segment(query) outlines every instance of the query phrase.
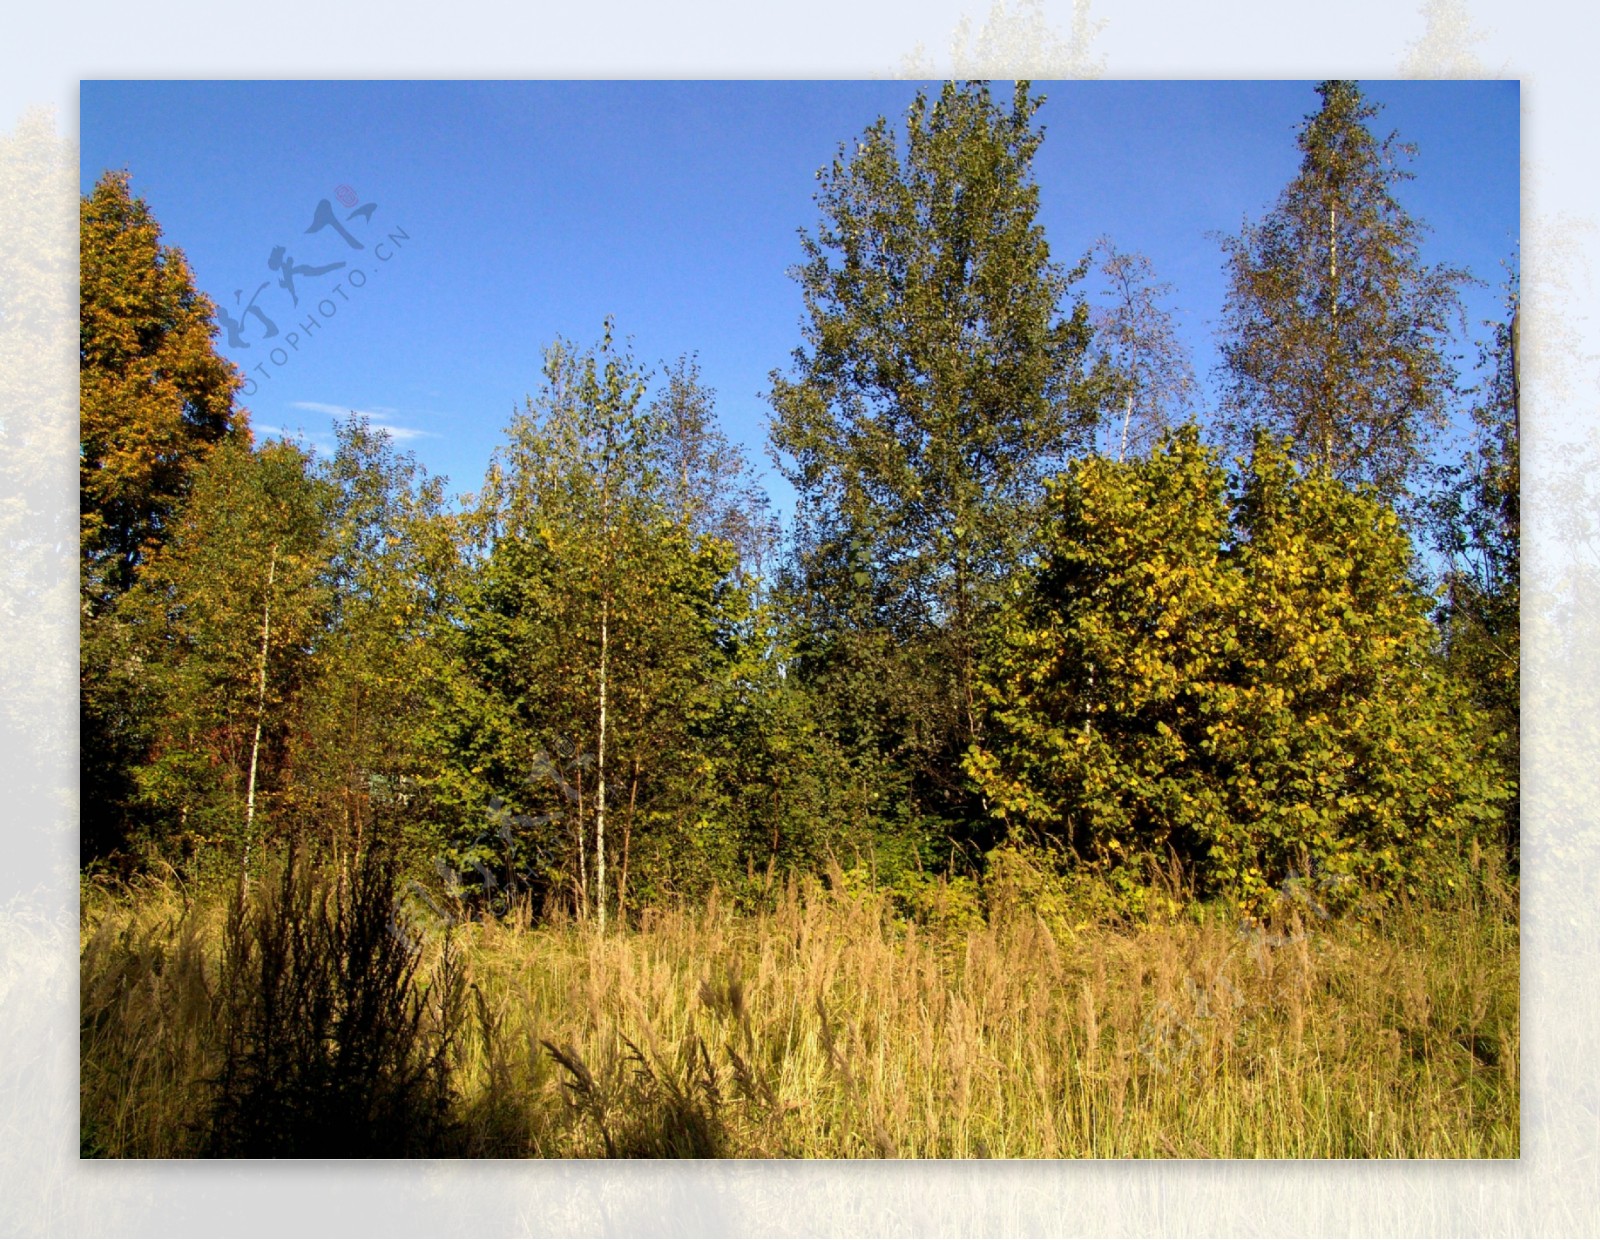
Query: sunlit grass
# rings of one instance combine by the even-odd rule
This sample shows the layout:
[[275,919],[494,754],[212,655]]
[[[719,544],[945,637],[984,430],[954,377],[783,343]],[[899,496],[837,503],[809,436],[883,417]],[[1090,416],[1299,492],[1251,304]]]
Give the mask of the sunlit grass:
[[[1289,920],[1270,929],[1243,927],[1221,908],[1191,909],[1163,924],[1072,930],[1013,905],[985,920],[896,917],[887,895],[857,891],[835,880],[789,883],[760,913],[737,912],[716,900],[701,909],[648,911],[635,928],[598,937],[589,925],[512,920],[457,923],[447,933],[465,961],[465,983],[452,1000],[438,982],[445,930],[423,931],[418,978],[428,1037],[448,1038],[452,1118],[437,1153],[494,1156],[996,1157],[1516,1157],[1519,1150],[1518,933],[1513,892],[1491,879],[1455,906],[1395,908],[1378,922]],[[211,1089],[224,1055],[217,977],[224,909],[155,885],[121,900],[97,898],[85,912],[82,955],[82,1103],[84,1152],[112,1156],[185,1156],[205,1151]]]

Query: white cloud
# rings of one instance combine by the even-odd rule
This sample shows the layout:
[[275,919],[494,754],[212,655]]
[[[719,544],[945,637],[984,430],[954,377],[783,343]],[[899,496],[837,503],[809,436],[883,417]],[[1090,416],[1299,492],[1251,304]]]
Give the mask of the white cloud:
[[303,428],[286,428],[252,421],[251,429],[259,438],[276,438],[310,447],[320,453],[328,453],[333,451],[336,445],[332,436],[324,432],[307,431]]
[[394,414],[397,410],[386,407],[375,407],[367,409],[359,409],[348,405],[309,401],[296,401],[290,403],[290,407],[337,417],[343,417],[352,413],[361,415],[371,420]]
[[439,437],[436,433],[424,431],[419,429],[400,426],[377,421],[370,421],[372,429],[385,432],[397,441],[406,441],[419,438],[434,438]]
[[356,414],[366,418],[373,430],[385,432],[398,443],[416,439],[440,437],[435,433],[401,425],[388,420],[397,410],[384,407],[361,409],[321,402],[297,401],[290,404],[292,408],[321,413],[334,417],[344,417],[351,414]]

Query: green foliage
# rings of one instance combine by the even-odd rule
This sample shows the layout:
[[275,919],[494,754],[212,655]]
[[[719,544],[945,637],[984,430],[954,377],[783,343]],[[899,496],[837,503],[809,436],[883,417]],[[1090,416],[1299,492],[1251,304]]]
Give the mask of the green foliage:
[[[1448,664],[1480,709],[1504,782],[1514,786],[1520,778],[1520,616],[1522,600],[1520,558],[1520,432],[1517,357],[1520,280],[1514,269],[1506,291],[1505,318],[1491,324],[1492,336],[1480,353],[1487,374],[1472,408],[1473,442],[1461,459],[1441,468],[1432,502],[1430,530],[1436,548],[1445,558],[1444,595],[1439,614]],[[1515,867],[1519,856],[1519,798],[1513,796],[1505,808],[1505,843],[1507,861]]]
[[995,103],[985,83],[947,84],[933,101],[920,93],[907,115],[903,144],[882,118],[819,174],[819,228],[801,237],[806,261],[795,270],[806,304],[805,340],[790,376],[772,375],[773,443],[781,468],[799,494],[799,565],[786,590],[797,627],[798,672],[828,712],[825,723],[864,783],[883,795],[871,818],[882,829],[942,835],[974,815],[956,761],[980,725],[971,685],[979,633],[996,590],[1022,554],[1020,539],[1049,472],[1089,437],[1095,401],[1082,371],[1091,329],[1081,299],[1064,318],[1058,309],[1078,275],[1054,264],[1037,218],[1038,192],[1029,170],[1043,136],[1033,122],[1040,101],[1020,82],[1009,110]]
[[[1086,919],[1149,918],[1179,901],[1151,872],[1181,864],[1254,906],[1303,878],[1325,894],[1449,884],[1452,852],[1496,812],[1492,748],[1503,784],[1516,762],[1517,473],[1512,329],[1498,337],[1475,457],[1447,477],[1434,526],[1452,565],[1443,621],[1448,680],[1392,509],[1455,382],[1441,347],[1461,273],[1417,260],[1419,229],[1393,198],[1402,148],[1366,128],[1374,113],[1353,83],[1322,84],[1323,109],[1301,131],[1302,168],[1270,216],[1229,243],[1228,430],[1254,454],[1233,486],[1191,427],[1127,465],[1189,403],[1193,382],[1147,262],[1102,246],[1112,305],[1096,321],[1044,240],[1032,167],[1043,136],[1026,82],[1004,104],[974,81],[918,95],[899,131],[881,118],[818,175],[818,227],[802,236],[803,345],[771,388],[773,453],[799,496],[791,552],[778,567],[767,504],[689,356],[653,381],[607,328],[597,347],[551,346],[538,395],[515,415],[478,498],[447,512],[440,484],[355,417],[327,462],[280,443],[253,451],[231,404],[237,380],[211,349],[210,308],[123,178],[109,175],[83,203],[83,650],[86,817],[137,810],[153,854],[220,872],[273,834],[318,845],[341,867],[391,847],[497,913],[527,897],[601,920],[721,888],[766,909],[792,872],[841,872],[930,924],[962,927],[976,897],[962,876],[990,870],[998,907],[1031,907],[1064,934]],[[1118,461],[1084,459],[1109,414]]]
[[1263,437],[1231,497],[1223,471],[1191,427],[1166,442],[1147,462],[1081,461],[1057,484],[1044,534],[1047,558],[1030,581],[1020,582],[986,662],[983,689],[992,713],[991,740],[970,750],[966,767],[1015,838],[1050,844],[1103,871],[1137,875],[1146,858],[1180,857],[1207,889],[1225,889],[1254,904],[1293,873],[1317,872],[1349,891],[1447,886],[1455,881],[1457,850],[1490,819],[1497,795],[1471,739],[1476,716],[1436,665],[1423,598],[1406,576],[1410,550],[1391,511],[1322,473],[1300,474],[1279,445]]
[[905,871],[888,890],[898,912],[937,936],[956,942],[985,926],[983,893],[974,877],[962,874],[929,874],[924,871]]
[[[774,639],[768,651],[751,650],[732,691],[722,694],[701,732],[713,766],[708,785],[719,818],[727,824],[730,849],[724,863],[743,872],[750,895],[769,895],[790,872],[820,873],[831,856],[849,857],[865,837],[861,823],[869,794],[855,782],[853,771],[833,735],[819,724],[820,704],[787,670],[791,660]],[[756,632],[769,632],[770,613],[765,608],[753,627]]]
[[177,845],[184,855],[208,844],[228,844],[230,855],[243,856],[251,846],[252,790],[260,800],[285,791],[289,742],[304,705],[314,650],[326,624],[329,598],[324,572],[326,491],[310,473],[310,459],[295,445],[274,441],[255,451],[231,441],[216,449],[198,472],[191,497],[160,552],[152,558],[118,608],[122,641],[106,674],[123,677],[144,700],[150,745],[136,772],[140,800],[150,816],[157,840]]
[[1379,140],[1367,125],[1378,113],[1352,81],[1327,81],[1317,87],[1323,106],[1301,127],[1301,168],[1268,215],[1225,241],[1229,286],[1223,324],[1224,420],[1234,447],[1247,451],[1259,429],[1288,438],[1297,460],[1321,466],[1342,481],[1369,481],[1391,503],[1400,497],[1426,455],[1428,434],[1444,425],[1455,390],[1456,372],[1448,349],[1459,308],[1457,290],[1468,278],[1461,269],[1423,263],[1419,255],[1424,226],[1409,215],[1394,195],[1396,185],[1411,175],[1400,162],[1413,151],[1392,135]]
[[315,644],[301,725],[294,734],[291,757],[295,780],[292,810],[298,835],[317,838],[335,856],[358,856],[367,846],[427,843],[424,807],[417,792],[428,769],[425,736],[431,689],[442,674],[441,634],[447,623],[449,591],[459,568],[451,522],[442,509],[442,487],[408,454],[397,454],[387,435],[355,416],[336,425],[337,451],[313,469],[323,495],[325,542],[320,572],[327,604],[322,631]]
[[[603,807],[609,832],[608,906],[700,884],[731,867],[733,844],[717,819],[707,727],[748,673],[749,584],[738,571],[735,545],[707,527],[755,527],[749,515],[715,510],[704,500],[729,496],[707,483],[739,477],[720,434],[692,413],[691,376],[681,368],[663,399],[647,404],[645,376],[611,342],[609,336],[595,352],[579,353],[560,342],[547,353],[544,388],[510,427],[508,444],[492,470],[481,519],[493,540],[467,581],[450,631],[454,663],[444,693],[438,742],[446,763],[433,794],[454,816],[457,849],[484,833],[490,812],[501,812],[520,866],[545,893],[558,893],[580,909],[599,909]],[[610,792],[602,808],[601,778]]]

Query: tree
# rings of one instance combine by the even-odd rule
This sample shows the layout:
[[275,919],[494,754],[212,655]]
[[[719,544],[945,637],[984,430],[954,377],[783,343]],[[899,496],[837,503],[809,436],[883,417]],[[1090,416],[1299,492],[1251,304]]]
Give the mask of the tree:
[[1165,430],[1182,422],[1191,409],[1196,387],[1188,352],[1176,333],[1172,315],[1161,303],[1171,292],[1171,284],[1156,281],[1148,258],[1138,253],[1119,251],[1108,236],[1098,241],[1099,271],[1105,282],[1103,299],[1092,312],[1098,361],[1110,373],[1107,436],[1115,435],[1115,457],[1120,461],[1128,451],[1148,451]]
[[139,570],[166,538],[197,472],[217,445],[232,436],[249,443],[248,422],[232,402],[242,379],[215,351],[213,306],[197,289],[182,253],[161,243],[160,229],[145,203],[132,195],[127,173],[107,172],[80,204],[79,272],[80,710],[81,845],[86,859],[121,847],[139,815],[133,771],[150,739],[136,700],[139,686],[114,674],[129,639],[115,613],[116,601],[133,586]]
[[[1513,788],[1520,777],[1520,613],[1521,609],[1520,502],[1519,277],[1514,268],[1507,285],[1504,317],[1491,324],[1491,340],[1479,350],[1485,376],[1472,409],[1473,444],[1458,462],[1441,467],[1432,506],[1433,544],[1445,559],[1444,595],[1439,614],[1449,663],[1468,688],[1491,731],[1503,778]],[[1512,866],[1518,862],[1519,799],[1513,796],[1505,811],[1505,853]]]
[[309,457],[294,445],[276,440],[254,451],[236,442],[224,443],[198,470],[190,496],[161,550],[153,554],[117,609],[125,637],[109,672],[132,683],[150,725],[149,749],[135,773],[141,800],[153,818],[158,843],[178,843],[184,850],[231,845],[246,881],[257,842],[265,795],[285,788],[291,732],[302,711],[313,652],[326,623],[326,492],[309,473]]
[[161,243],[161,231],[144,201],[133,196],[126,172],[107,172],[80,204],[80,485],[82,557],[86,603],[96,612],[132,584],[134,572],[161,540],[201,461],[229,434],[248,436],[246,419],[232,404],[242,380],[233,366],[215,352],[214,306],[197,288],[182,252]]
[[456,562],[449,518],[444,514],[441,480],[429,476],[410,454],[397,454],[388,435],[355,414],[336,425],[337,450],[313,469],[326,497],[327,554],[323,571],[327,615],[310,670],[305,719],[293,754],[298,797],[321,841],[358,871],[363,853],[374,844],[392,846],[419,841],[404,839],[408,829],[421,826],[422,807],[415,791],[426,772],[424,739],[430,687],[441,674],[440,644]]
[[1442,264],[1427,266],[1419,255],[1424,226],[1409,215],[1395,197],[1395,187],[1412,175],[1401,162],[1415,153],[1392,134],[1379,140],[1367,125],[1378,113],[1353,81],[1327,81],[1317,87],[1323,105],[1300,129],[1301,169],[1265,218],[1224,241],[1229,285],[1222,329],[1224,429],[1233,445],[1248,451],[1259,428],[1288,438],[1297,459],[1319,466],[1340,480],[1372,482],[1384,499],[1397,500],[1426,454],[1429,435],[1445,423],[1456,384],[1456,369],[1448,351],[1466,272]]
[[795,352],[792,376],[772,375],[772,444],[781,469],[797,491],[802,548],[792,592],[812,634],[802,644],[802,671],[836,681],[822,696],[858,699],[841,708],[841,726],[859,733],[858,752],[899,764],[920,787],[921,813],[966,815],[957,756],[980,728],[971,682],[981,621],[999,585],[1018,562],[1045,477],[1091,437],[1096,397],[1083,372],[1091,328],[1081,298],[1064,318],[1059,309],[1081,271],[1065,272],[1053,262],[1037,217],[1038,193],[1029,169],[1043,136],[1033,122],[1040,102],[1019,82],[1009,111],[995,104],[985,83],[947,84],[934,101],[919,93],[908,113],[903,151],[882,117],[819,174],[820,225],[815,235],[801,232],[805,262],[795,270],[806,305],[805,346]]
[[1434,659],[1425,599],[1408,577],[1410,549],[1391,511],[1320,472],[1300,473],[1279,445],[1264,437],[1231,495],[1221,468],[1191,425],[1143,462],[1078,462],[1058,484],[1046,533],[1047,559],[1020,585],[986,659],[983,688],[993,711],[990,737],[969,752],[968,767],[1013,835],[1054,846],[1101,870],[1137,877],[1145,858],[1177,856],[1194,871],[1203,890],[1226,890],[1255,905],[1295,874],[1383,892],[1451,883],[1458,849],[1492,822],[1498,793],[1481,760],[1473,710]]
[[775,526],[768,513],[768,500],[752,473],[741,448],[728,439],[716,423],[714,408],[716,393],[702,382],[697,358],[683,355],[664,370],[665,385],[651,403],[650,415],[662,442],[664,479],[675,518],[695,535],[721,538],[737,549],[743,569],[758,573],[771,554],[776,537]]
[[662,421],[671,400],[646,403],[646,377],[613,342],[609,325],[599,349],[582,353],[560,341],[547,352],[543,388],[513,420],[482,499],[489,543],[454,624],[456,659],[441,744],[450,761],[441,793],[455,804],[465,832],[492,813],[507,828],[504,836],[549,893],[566,887],[580,912],[594,915],[603,930],[611,908],[624,908],[642,834],[660,839],[652,859],[659,870],[687,869],[706,847],[703,807],[709,760],[697,737],[726,678],[747,602],[732,544],[703,528],[708,512],[693,498],[707,496],[721,453],[709,421],[692,441],[683,434],[687,412],[676,422]]

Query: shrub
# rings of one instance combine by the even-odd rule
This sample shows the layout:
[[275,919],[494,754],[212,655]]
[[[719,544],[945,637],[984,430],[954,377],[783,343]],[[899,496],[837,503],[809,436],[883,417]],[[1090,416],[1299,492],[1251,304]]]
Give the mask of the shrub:
[[1314,872],[1356,891],[1451,886],[1464,840],[1489,826],[1502,791],[1492,788],[1473,746],[1471,709],[1438,667],[1425,600],[1408,576],[1409,549],[1394,514],[1369,496],[1321,474],[1300,475],[1279,445],[1263,437],[1231,496],[1224,472],[1191,425],[1143,461],[1079,461],[1053,488],[1042,563],[1007,606],[986,659],[980,686],[990,707],[991,731],[967,756],[967,769],[1016,840],[1062,839],[1067,850],[1107,872],[1138,870],[1148,856],[1177,856],[1207,890],[1225,890],[1257,904],[1292,874]]
[[219,985],[225,1041],[223,1067],[215,1080],[208,1153],[215,1156],[378,1157],[437,1152],[444,1136],[450,1101],[447,1058],[465,1003],[459,959],[447,944],[433,990],[434,1010],[417,978],[420,948],[395,920],[396,867],[389,857],[370,854],[346,883],[317,872],[291,851],[274,886],[234,898],[224,933]]

